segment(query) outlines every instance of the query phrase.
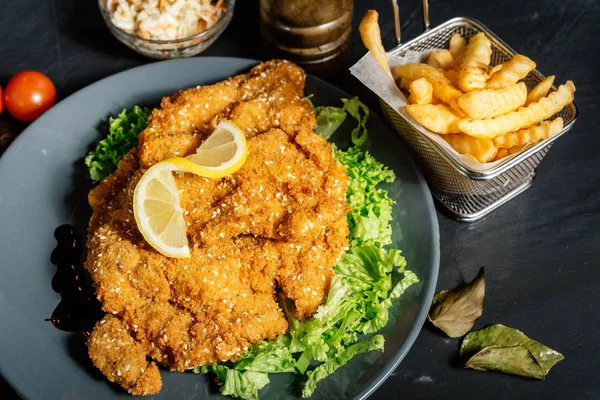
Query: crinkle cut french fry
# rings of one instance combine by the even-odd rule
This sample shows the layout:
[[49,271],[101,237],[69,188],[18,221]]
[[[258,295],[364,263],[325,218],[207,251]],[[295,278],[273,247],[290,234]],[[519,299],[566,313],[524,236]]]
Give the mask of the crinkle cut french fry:
[[458,104],[463,111],[472,119],[477,119],[492,118],[513,111],[524,105],[527,98],[527,88],[525,82],[521,82],[504,88],[498,89],[484,89],[469,92],[457,99]]
[[497,152],[497,153],[492,161],[497,161],[510,155],[510,153],[508,149],[503,148],[499,148]]
[[447,78],[443,74],[442,76],[436,75],[437,76],[426,77],[431,83],[433,87],[433,95],[441,100],[447,104],[451,104],[452,100],[457,98],[463,95],[463,92],[453,86]]
[[408,99],[411,104],[431,104],[433,99],[433,89],[431,83],[424,78],[420,78],[410,82],[408,86],[410,94]]
[[471,38],[467,47],[463,58],[461,62],[458,84],[460,89],[466,92],[484,88],[486,84],[486,76],[487,68],[491,60],[492,48],[491,42],[483,32],[481,32]]
[[541,140],[550,138],[552,136],[562,131],[563,127],[563,119],[559,117],[551,121],[546,121],[538,125],[536,125],[500,136],[493,139],[496,147],[503,148],[512,148],[516,146],[523,146],[531,143],[535,143]]
[[449,44],[449,50],[452,54],[456,62],[460,63],[465,52],[466,48],[466,41],[459,33],[455,33],[450,39]]
[[361,22],[359,26],[359,32],[363,43],[379,64],[385,71],[388,76],[393,80],[393,78],[387,59],[387,55],[381,41],[381,35],[378,20],[378,13],[374,10],[368,10]]
[[508,149],[507,149],[510,155],[521,152],[526,145],[521,145],[519,146],[515,146]]
[[437,51],[436,50],[432,50],[429,54],[426,61],[426,64],[431,66],[438,69],[439,65],[436,58]]
[[443,70],[447,70],[457,68],[457,65],[455,60],[452,54],[449,50],[443,49],[436,53],[435,58],[437,62],[437,63]]
[[415,118],[421,125],[433,132],[443,134],[458,133],[459,131],[457,124],[460,118],[454,114],[448,106],[441,104],[410,104],[405,107],[409,114]]
[[454,87],[442,71],[426,64],[406,64],[396,67],[394,71],[396,76],[397,77],[401,78],[401,86],[407,88],[410,81],[425,77],[432,85],[433,89],[433,96],[441,100],[449,105],[452,99],[464,95],[461,91]]
[[493,160],[498,150],[494,145],[493,141],[489,139],[482,139],[476,138],[463,134],[456,134],[454,135],[442,135],[441,137],[447,141],[459,154],[468,155],[477,161],[482,163],[486,163]]
[[427,75],[432,76],[436,74],[444,75],[443,73],[436,68],[430,66],[426,64],[420,63],[414,63],[412,64],[408,64],[400,65],[394,68],[394,74],[397,80],[399,79],[401,87],[408,88],[409,83],[414,80],[421,78],[427,78],[426,74]]
[[572,81],[568,81],[554,92],[536,102],[512,112],[493,118],[474,120],[462,119],[458,124],[461,131],[469,135],[481,138],[494,138],[509,132],[514,132],[532,125],[549,118],[558,112],[564,107],[573,101],[574,95],[576,89]]
[[513,84],[526,77],[531,71],[535,69],[536,65],[534,61],[523,55],[517,54],[509,61],[503,64],[502,68],[492,74],[487,82],[487,86],[490,88],[501,88]]
[[453,98],[450,103],[449,105],[450,107],[456,115],[462,119],[467,118],[468,118],[468,115],[462,110],[458,104],[457,98]]
[[503,66],[505,64],[498,64],[489,69],[488,74],[488,79],[496,72],[500,70]]
[[516,146],[506,149],[508,148],[498,148],[498,151],[496,155],[493,160],[494,161],[495,161],[520,152],[524,149],[525,145],[521,145],[523,146]]
[[536,102],[540,99],[546,96],[550,90],[554,82],[555,77],[556,76],[552,75],[545,78],[536,85],[528,94],[526,104],[528,104]]
[[456,86],[458,81],[458,76],[459,72],[458,71],[454,69],[449,69],[451,70],[447,70],[443,71],[443,72],[445,76],[450,82],[453,86]]

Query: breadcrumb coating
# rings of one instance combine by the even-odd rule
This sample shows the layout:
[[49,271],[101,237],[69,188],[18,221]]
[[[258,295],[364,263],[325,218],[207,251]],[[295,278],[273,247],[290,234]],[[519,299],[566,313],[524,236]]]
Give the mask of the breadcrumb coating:
[[[162,384],[157,363],[178,371],[227,360],[234,360],[252,344],[288,332],[288,323],[277,301],[278,291],[295,303],[297,317],[302,320],[312,315],[327,295],[335,264],[347,248],[346,195],[347,176],[344,168],[333,157],[331,146],[313,131],[316,121],[309,104],[303,98],[305,73],[293,63],[275,60],[258,65],[249,72],[216,84],[181,91],[162,101],[161,108],[153,110],[148,126],[141,134],[138,148],[130,151],[119,164],[117,171],[89,193],[93,213],[88,230],[88,255],[85,265],[92,276],[98,298],[107,314],[95,327],[89,339],[89,354],[93,362],[109,380],[117,383],[134,395],[157,394]],[[147,168],[166,157],[191,155],[222,119],[230,119],[246,133],[249,149],[247,161],[239,171],[228,177],[212,180],[188,174],[176,174],[191,250],[191,258],[177,259],[163,256],[146,243],[137,228],[132,211],[133,190]]]

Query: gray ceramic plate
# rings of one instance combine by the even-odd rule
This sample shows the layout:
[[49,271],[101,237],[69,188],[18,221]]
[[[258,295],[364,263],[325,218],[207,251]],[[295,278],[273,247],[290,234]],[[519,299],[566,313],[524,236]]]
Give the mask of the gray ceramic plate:
[[[60,299],[50,286],[55,269],[49,260],[55,242],[52,231],[62,223],[72,223],[84,233],[90,213],[86,198],[92,183],[86,178],[83,157],[91,146],[102,136],[107,117],[136,104],[156,106],[161,97],[183,88],[215,82],[250,69],[257,61],[229,58],[193,58],[152,64],[119,73],[89,86],[56,105],[21,134],[0,159],[0,372],[25,399],[103,399],[129,396],[124,391],[106,381],[90,362],[81,335],[61,332],[45,321]],[[369,120],[370,139],[367,147],[376,157],[394,170],[399,180],[388,186],[391,196],[397,203],[394,209],[394,245],[402,249],[411,269],[419,276],[421,283],[413,287],[395,304],[390,321],[383,331],[386,341],[385,352],[360,355],[317,386],[313,399],[364,398],[374,391],[402,360],[415,340],[424,322],[436,285],[439,263],[438,225],[432,200],[425,182],[397,137],[377,116],[372,114]],[[155,399],[220,398],[218,392],[205,376],[163,371],[163,389]],[[261,392],[261,399],[289,399],[298,397],[298,386],[290,374],[275,376],[271,384]],[[309,77],[305,93],[315,93],[316,104],[338,105],[347,94],[320,80]],[[339,145],[347,147],[349,124],[343,127],[346,132],[335,133]]]

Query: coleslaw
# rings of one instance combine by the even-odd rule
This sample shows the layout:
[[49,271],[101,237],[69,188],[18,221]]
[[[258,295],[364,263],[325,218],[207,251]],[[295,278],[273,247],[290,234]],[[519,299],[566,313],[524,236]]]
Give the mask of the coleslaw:
[[224,12],[223,0],[218,0],[215,4],[210,0],[107,0],[107,9],[113,24],[117,27],[127,32],[141,37],[145,39],[160,40],[173,40],[185,38],[201,32],[214,24]]

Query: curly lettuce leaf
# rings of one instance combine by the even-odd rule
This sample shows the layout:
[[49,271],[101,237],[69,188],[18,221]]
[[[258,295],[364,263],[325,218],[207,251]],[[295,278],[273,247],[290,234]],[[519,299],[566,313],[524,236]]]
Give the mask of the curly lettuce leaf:
[[366,125],[369,115],[369,108],[356,97],[350,99],[342,98],[343,107],[325,106],[319,106],[315,107],[310,100],[311,96],[305,97],[310,103],[316,118],[317,124],[315,132],[324,138],[329,139],[335,133],[345,120],[349,113],[357,122],[357,126],[351,131],[351,140],[354,145],[360,147],[365,143],[368,137],[368,133]]
[[264,372],[247,371],[243,372],[234,369],[222,364],[212,364],[195,368],[193,372],[204,374],[211,373],[215,374],[217,378],[222,384],[220,391],[223,395],[250,400],[258,400],[258,391],[269,383],[268,373]]
[[345,120],[347,116],[346,112],[343,108],[330,106],[320,106],[314,108],[317,125],[314,131],[325,139],[329,139],[334,132],[338,129]]
[[347,99],[341,99],[344,104],[344,108],[358,123],[357,127],[351,131],[351,139],[353,144],[360,147],[366,142],[368,135],[366,124],[369,116],[369,108],[356,97],[349,100]]
[[395,173],[389,169],[375,159],[370,153],[361,151],[359,148],[353,147],[345,151],[335,149],[335,157],[345,166],[349,179],[347,194],[347,202],[351,209],[348,218],[351,245],[356,245],[370,240],[381,246],[390,244],[392,232],[390,223],[392,219],[392,209],[394,201],[388,197],[386,190],[376,188],[379,184],[385,182],[389,183],[395,181]]
[[316,388],[316,384],[321,380],[334,373],[337,369],[345,364],[356,355],[376,350],[379,351],[383,351],[384,343],[384,338],[380,335],[375,335],[368,339],[349,346],[336,358],[328,361],[320,365],[310,372],[308,374],[308,379],[303,389],[302,394],[304,398],[310,397]]
[[[376,332],[387,324],[389,317],[389,310],[392,306],[392,300],[398,298],[412,285],[419,281],[413,271],[405,270],[406,261],[399,250],[395,249],[386,250],[370,242],[366,242],[351,249],[334,268],[337,276],[342,277],[351,288],[362,297],[357,305],[362,318],[353,328],[363,334]],[[392,278],[394,269],[398,276],[402,276],[394,286]]]
[[245,371],[264,372],[271,373],[296,372],[296,363],[289,346],[290,339],[285,334],[272,341],[263,341],[253,346],[246,352],[235,362],[234,367],[236,370]]
[[119,162],[127,153],[131,149],[137,146],[139,134],[146,127],[149,116],[151,112],[149,108],[134,106],[131,111],[123,110],[116,118],[111,117],[109,121],[109,132],[106,138],[100,141],[94,150],[89,152],[85,159],[85,163],[88,168],[91,179],[95,182],[100,181],[115,171]]
[[222,384],[220,391],[223,395],[249,400],[254,400],[258,398],[258,391],[269,383],[268,373],[282,373],[287,372],[296,373],[296,361],[292,354],[289,344],[290,339],[288,335],[282,335],[275,340],[260,342],[253,346],[234,363],[213,364],[194,368],[194,372],[201,374],[213,373]]

